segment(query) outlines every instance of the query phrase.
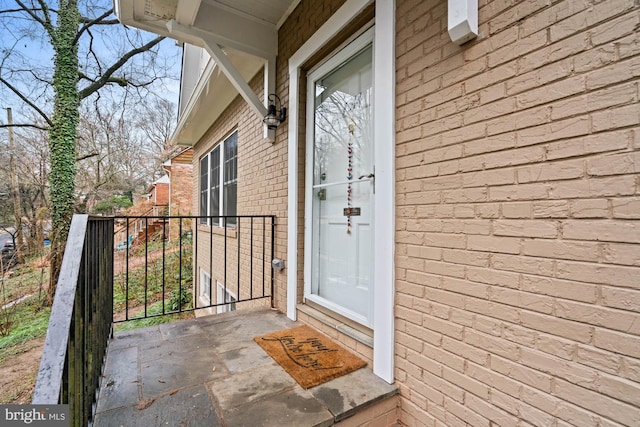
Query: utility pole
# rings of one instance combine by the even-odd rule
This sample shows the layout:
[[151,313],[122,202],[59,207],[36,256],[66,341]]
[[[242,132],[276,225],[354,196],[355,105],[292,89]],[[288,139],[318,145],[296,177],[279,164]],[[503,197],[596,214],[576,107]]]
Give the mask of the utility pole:
[[9,137],[10,170],[11,178],[11,185],[13,201],[15,224],[15,243],[16,259],[19,264],[23,261],[23,242],[21,218],[21,198],[15,162],[14,141],[13,127],[12,110],[11,108],[7,108],[7,117]]

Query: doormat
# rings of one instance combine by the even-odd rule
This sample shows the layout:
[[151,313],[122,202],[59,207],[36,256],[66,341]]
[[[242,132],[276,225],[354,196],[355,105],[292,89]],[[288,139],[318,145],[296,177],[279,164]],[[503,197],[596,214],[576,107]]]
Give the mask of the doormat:
[[290,329],[255,337],[254,340],[300,384],[303,388],[307,389],[354,371],[366,365],[366,362],[338,345],[320,333],[305,325]]

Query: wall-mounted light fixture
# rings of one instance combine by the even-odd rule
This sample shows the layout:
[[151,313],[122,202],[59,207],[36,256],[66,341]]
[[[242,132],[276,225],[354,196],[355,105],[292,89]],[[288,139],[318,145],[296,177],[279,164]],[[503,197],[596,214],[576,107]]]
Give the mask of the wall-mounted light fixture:
[[[269,103],[267,113],[263,120],[269,130],[275,130],[286,118],[286,108],[282,107],[280,99],[276,94],[269,94],[268,99]],[[276,108],[276,99],[278,104],[279,109]]]

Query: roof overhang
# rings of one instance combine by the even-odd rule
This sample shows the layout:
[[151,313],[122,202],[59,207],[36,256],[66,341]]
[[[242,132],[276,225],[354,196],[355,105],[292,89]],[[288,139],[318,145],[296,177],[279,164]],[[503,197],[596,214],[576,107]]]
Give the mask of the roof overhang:
[[[223,112],[238,94],[238,92],[213,59],[209,60],[197,83],[192,95],[189,99],[180,117],[175,131],[171,138],[174,143],[181,145],[193,145],[202,138],[211,125]],[[247,80],[254,76],[264,65],[265,61],[251,56],[235,52],[226,52],[242,77]]]
[[[191,145],[196,143],[235,97],[240,94],[257,116],[262,117],[266,114],[267,96],[275,91],[275,62],[278,42],[277,37],[278,29],[300,0],[271,0],[262,2],[253,0],[114,0],[114,6],[117,17],[123,24],[155,33],[186,43],[205,48],[212,58],[202,74],[182,113],[172,139],[178,144]],[[246,82],[263,68],[265,72],[263,100],[259,99]],[[267,131],[265,126],[265,139],[274,141],[274,131]]]

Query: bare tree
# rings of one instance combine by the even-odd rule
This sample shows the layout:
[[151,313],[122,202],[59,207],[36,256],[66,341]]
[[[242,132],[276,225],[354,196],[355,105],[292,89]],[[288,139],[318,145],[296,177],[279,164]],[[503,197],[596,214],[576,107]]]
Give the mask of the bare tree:
[[[9,204],[0,204],[4,209],[0,209],[0,222],[7,224],[15,221],[15,216],[20,219],[20,231],[25,232],[26,248],[26,255],[33,255],[41,252],[46,223],[46,213],[49,209],[48,194],[49,161],[48,148],[48,132],[35,128],[22,128],[15,131],[14,145],[2,143],[0,149],[0,162],[6,162],[7,158],[13,157],[15,172],[10,168],[0,168],[0,180],[5,183],[9,183],[9,175],[15,175],[15,192],[19,192],[19,197],[13,199],[20,201],[19,208],[12,210],[6,209]],[[18,235],[16,227],[12,227],[10,232],[14,237],[16,248],[22,244],[23,237]],[[6,194],[5,189],[0,189],[0,194]],[[33,123],[39,123],[35,119]]]
[[176,106],[171,102],[164,99],[157,99],[145,106],[144,114],[140,115],[137,121],[137,125],[141,130],[145,140],[150,146],[153,157],[155,170],[158,175],[153,176],[154,180],[162,175],[162,164],[167,158],[173,148],[170,144],[170,137],[175,127],[176,119]]
[[[92,212],[100,202],[116,195],[127,195],[132,202],[133,195],[145,190],[159,172],[164,146],[160,146],[150,139],[146,129],[141,128],[137,120],[127,120],[122,113],[122,106],[114,105],[105,111],[92,109],[83,113],[79,128],[78,153],[79,166],[77,178],[77,189],[81,199],[78,206],[81,211]],[[175,122],[169,122],[166,126],[171,126]],[[156,112],[150,108],[151,115]],[[162,110],[159,114],[165,114]]]
[[[87,99],[98,100],[104,90],[111,91],[114,86],[128,89],[141,97],[161,76],[157,74],[157,48],[163,37],[150,38],[138,31],[121,26],[115,18],[109,0],[57,0],[57,8],[52,8],[47,0],[14,0],[14,4],[0,11],[0,27],[3,33],[0,63],[0,84],[40,116],[44,123],[14,123],[12,127],[29,127],[48,130],[50,159],[49,189],[52,212],[52,234],[51,281],[46,302],[52,303],[66,239],[74,210],[76,177],[76,149],[81,101]],[[40,65],[32,65],[34,49],[52,57],[53,63],[47,63],[40,58]]]

